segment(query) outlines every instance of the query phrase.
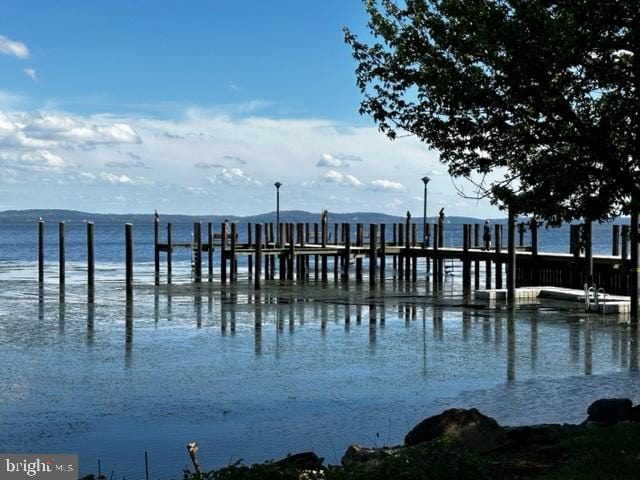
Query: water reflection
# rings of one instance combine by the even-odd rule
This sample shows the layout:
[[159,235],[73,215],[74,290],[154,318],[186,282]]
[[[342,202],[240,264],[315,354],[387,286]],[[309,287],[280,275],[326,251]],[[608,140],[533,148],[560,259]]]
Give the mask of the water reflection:
[[[441,297],[425,301],[422,290],[399,281],[395,296],[378,297],[362,287],[352,287],[353,301],[330,290],[315,298],[300,298],[285,288],[280,291],[244,291],[234,286],[214,290],[211,285],[189,291],[177,285],[148,289],[146,294],[137,292],[135,315],[132,295],[125,303],[125,367],[133,367],[133,322],[143,325],[145,317],[156,330],[162,330],[165,320],[177,319],[180,327],[189,318],[197,329],[220,322],[220,330],[203,329],[203,334],[215,334],[231,341],[238,330],[244,338],[248,318],[253,325],[254,335],[253,355],[280,358],[298,351],[288,338],[294,334],[306,335],[310,330],[319,331],[321,339],[330,339],[329,348],[335,348],[336,331],[348,332],[373,357],[380,352],[405,348],[397,338],[403,334],[407,343],[415,342],[412,352],[420,352],[417,374],[422,378],[437,376],[457,359],[464,358],[465,364],[479,363],[503,373],[502,381],[514,383],[530,376],[550,376],[563,369],[584,375],[592,375],[615,369],[639,370],[639,328],[602,322],[601,316],[545,315],[545,311],[522,305],[485,307],[447,304]],[[46,322],[48,300],[57,300],[57,331],[63,336],[78,325],[70,321],[77,313],[69,299],[83,297],[73,285],[46,292],[43,285],[37,285],[37,319]],[[96,339],[96,323],[109,316],[118,302],[112,299],[97,314],[94,290],[86,290],[86,345],[93,345]],[[388,320],[391,333],[380,336]],[[556,368],[550,370],[550,355],[555,358]],[[112,326],[105,322],[105,336]],[[203,319],[204,301],[208,308]],[[317,349],[311,340],[310,351]],[[289,336],[284,336],[287,323]],[[416,322],[419,313],[421,321]]]

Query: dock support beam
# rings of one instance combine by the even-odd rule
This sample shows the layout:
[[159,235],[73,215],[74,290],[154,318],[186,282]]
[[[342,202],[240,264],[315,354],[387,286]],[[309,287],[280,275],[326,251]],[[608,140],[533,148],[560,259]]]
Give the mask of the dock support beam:
[[380,226],[380,269],[379,267],[380,275],[380,285],[384,288],[385,280],[386,256],[386,226],[383,222]]
[[497,259],[495,263],[495,289],[502,289],[502,262],[499,260],[502,249],[502,225],[496,223],[495,228],[495,250],[497,255]]
[[470,235],[470,224],[463,224],[463,270],[462,274],[463,278],[463,291],[467,292],[471,286],[470,261],[468,257],[468,253],[469,249],[471,236]]

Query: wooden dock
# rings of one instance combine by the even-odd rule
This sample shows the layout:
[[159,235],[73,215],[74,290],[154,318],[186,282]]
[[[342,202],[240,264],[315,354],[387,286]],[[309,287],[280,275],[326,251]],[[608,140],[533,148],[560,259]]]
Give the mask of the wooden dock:
[[[456,225],[462,230],[462,244],[458,246],[444,246],[446,224],[442,221],[427,225],[425,238],[418,238],[416,225],[409,215],[403,223],[371,224],[328,223],[328,215],[323,214],[319,223],[289,223],[241,224],[224,222],[217,225],[194,223],[191,241],[175,240],[171,223],[162,225],[157,213],[154,220],[154,284],[172,283],[173,253],[178,249],[190,249],[192,254],[192,279],[195,283],[216,281],[223,285],[240,281],[238,265],[246,269],[246,277],[256,290],[270,281],[368,283],[372,289],[383,285],[388,278],[406,282],[429,281],[437,289],[444,281],[446,275],[461,275],[463,290],[504,290],[508,298],[516,298],[516,287],[555,287],[582,290],[585,284],[602,289],[609,295],[630,295],[632,306],[639,271],[637,249],[631,248],[633,230],[628,226],[612,225],[612,255],[593,255],[591,251],[591,228],[587,225],[571,225],[569,253],[547,253],[538,251],[538,223],[529,222],[530,244],[523,244],[523,228],[519,229],[517,242],[515,216],[510,214],[507,226],[507,246],[503,245],[503,224],[491,225],[492,243],[479,244],[479,224]],[[133,225],[127,224],[125,228],[125,282],[127,293],[131,293],[134,284]],[[87,281],[90,288],[94,285],[94,257],[93,222],[87,224]],[[44,222],[39,221],[38,282],[44,282]],[[65,282],[64,237],[64,223],[59,223],[59,255],[60,285]],[[220,263],[217,272],[214,268],[216,260]]]

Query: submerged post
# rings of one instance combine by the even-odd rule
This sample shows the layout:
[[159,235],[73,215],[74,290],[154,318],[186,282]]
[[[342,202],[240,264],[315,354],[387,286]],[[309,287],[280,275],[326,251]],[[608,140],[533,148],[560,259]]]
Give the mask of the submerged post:
[[516,216],[514,208],[510,206],[508,212],[508,254],[507,287],[507,296],[508,300],[513,301],[515,298],[515,292],[516,284],[515,286],[516,270],[516,253],[515,242]]
[[94,237],[94,222],[87,222],[87,283],[88,287],[92,289],[94,287],[95,265]]
[[126,277],[125,279],[127,297],[131,295],[133,287],[133,235],[132,228],[133,226],[130,222],[125,225],[125,273]]
[[59,284],[62,288],[65,284],[65,222],[59,222]]
[[41,284],[44,280],[44,221],[39,219],[38,226],[38,280]]

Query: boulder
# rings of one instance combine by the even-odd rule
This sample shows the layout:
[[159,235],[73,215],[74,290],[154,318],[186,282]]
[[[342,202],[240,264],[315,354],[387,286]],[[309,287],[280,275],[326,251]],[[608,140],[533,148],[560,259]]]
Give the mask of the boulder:
[[626,398],[615,398],[613,399],[598,399],[589,406],[587,411],[588,415],[587,422],[599,422],[608,425],[613,425],[620,422],[632,420],[632,411],[633,405],[631,400]]
[[405,445],[411,446],[443,437],[449,438],[478,453],[484,453],[504,447],[511,443],[508,436],[502,427],[493,419],[482,414],[476,409],[448,409],[440,414],[427,418],[415,426],[405,437]]
[[275,462],[275,464],[283,468],[291,468],[299,471],[318,470],[322,470],[324,458],[319,457],[313,452],[301,452],[303,453],[291,454],[284,458]]
[[345,466],[352,463],[367,463],[374,462],[376,463],[385,458],[397,454],[401,449],[401,447],[390,447],[372,448],[361,446],[356,444],[352,444],[347,449],[341,460],[341,464]]

